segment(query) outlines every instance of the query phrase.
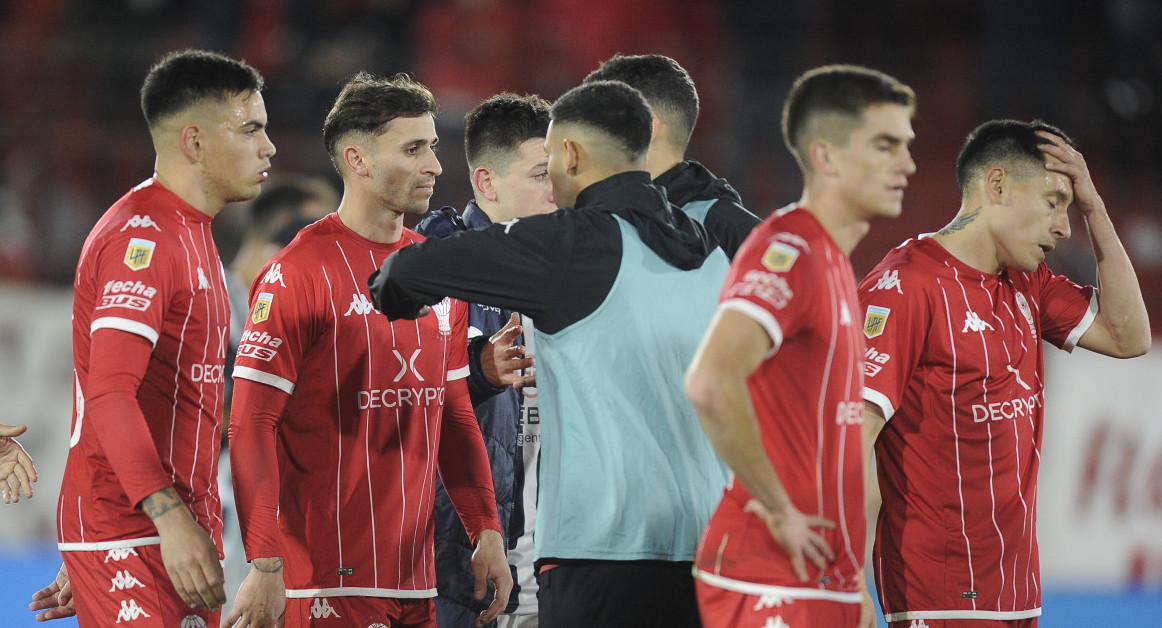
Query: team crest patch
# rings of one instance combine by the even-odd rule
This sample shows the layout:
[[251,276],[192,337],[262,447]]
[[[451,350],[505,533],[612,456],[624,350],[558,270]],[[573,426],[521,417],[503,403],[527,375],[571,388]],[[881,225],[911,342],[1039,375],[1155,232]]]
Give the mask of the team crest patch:
[[865,336],[870,339],[878,336],[882,334],[891,309],[882,307],[868,305],[865,317],[864,330]]
[[131,270],[136,271],[149,267],[155,247],[155,242],[149,240],[137,238],[131,238],[124,258],[124,262]]
[[762,257],[762,265],[772,272],[784,272],[789,270],[793,265],[799,255],[799,250],[793,246],[780,242],[772,242]]
[[254,306],[251,317],[251,321],[256,324],[264,321],[268,319],[273,298],[273,294],[264,292],[259,294]]

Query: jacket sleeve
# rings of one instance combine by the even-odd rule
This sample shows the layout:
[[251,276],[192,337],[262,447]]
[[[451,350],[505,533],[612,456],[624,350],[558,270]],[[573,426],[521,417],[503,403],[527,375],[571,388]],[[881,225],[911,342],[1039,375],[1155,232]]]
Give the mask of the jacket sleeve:
[[728,257],[733,260],[736,253],[753,229],[761,223],[761,219],[737,203],[732,201],[720,200],[713,205],[707,213],[704,224],[706,228],[718,241],[721,247]]

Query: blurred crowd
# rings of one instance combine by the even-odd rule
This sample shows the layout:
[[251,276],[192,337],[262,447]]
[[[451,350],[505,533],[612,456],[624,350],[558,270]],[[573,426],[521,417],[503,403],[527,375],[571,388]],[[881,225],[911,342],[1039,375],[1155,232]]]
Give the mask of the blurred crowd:
[[[0,12],[0,279],[66,286],[71,283],[80,246],[96,219],[125,189],[150,176],[152,153],[136,93],[147,68],[164,52],[187,47],[208,48],[243,57],[266,76],[271,136],[278,148],[273,177],[310,175],[339,183],[321,145],[321,123],[342,82],[359,69],[386,75],[406,71],[433,90],[439,100],[443,171],[432,206],[463,204],[470,196],[462,147],[462,117],[475,103],[497,92],[537,93],[552,101],[612,54],[661,53],[679,60],[698,84],[704,107],[688,153],[730,181],[760,216],[794,200],[802,182],[780,138],[778,107],[793,77],[809,67],[830,62],[851,62],[887,71],[914,87],[919,98],[914,153],[919,168],[905,197],[905,219],[877,226],[852,259],[859,277],[888,249],[910,235],[939,228],[959,203],[951,166],[964,136],[978,123],[993,117],[1042,118],[1072,133],[1085,155],[1146,287],[1162,282],[1162,4],[1154,0],[885,0],[873,3],[847,0],[332,0],[40,0],[2,3]],[[1093,281],[1087,242],[1055,250],[1050,264],[1081,281]],[[227,263],[239,246],[247,212],[236,207],[214,222]],[[1162,295],[1145,290],[1155,331],[1162,331]]]

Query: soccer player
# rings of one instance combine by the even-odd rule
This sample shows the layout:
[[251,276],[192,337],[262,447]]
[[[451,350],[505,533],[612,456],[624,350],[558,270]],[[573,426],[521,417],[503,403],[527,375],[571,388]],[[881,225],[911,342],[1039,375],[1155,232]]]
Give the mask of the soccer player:
[[[969,135],[955,165],[963,202],[956,217],[939,232],[909,240],[890,252],[859,286],[866,340],[865,439],[875,449],[881,502],[872,560],[885,619],[893,626],[1034,626],[1041,612],[1036,523],[1036,488],[1043,424],[1044,379],[1043,340],[1069,352],[1076,346],[1119,358],[1145,354],[1151,341],[1146,309],[1136,277],[1082,156],[1063,132],[1045,123],[998,120],[983,124]],[[1045,255],[1071,234],[1068,207],[1073,206],[1085,220],[1097,262],[1099,288],[1079,286],[1045,266]]]
[[407,247],[387,259],[373,281],[373,296],[388,317],[415,317],[424,305],[438,302],[446,295],[519,311],[534,320],[542,440],[535,539],[540,624],[552,627],[699,625],[690,569],[699,532],[708,518],[727,477],[681,388],[683,372],[712,314],[716,295],[730,262],[702,226],[672,208],[643,167],[651,133],[651,111],[640,93],[621,82],[597,81],[570,90],[553,105],[545,146],[555,202],[569,208]]
[[30,500],[33,496],[32,483],[37,481],[37,474],[32,459],[20,444],[14,438],[24,433],[27,429],[27,425],[13,426],[0,424],[0,488],[5,503],[14,503],[19,501],[21,490]]
[[475,598],[482,599],[490,580],[497,589],[493,603],[477,620],[485,624],[506,607],[511,586],[485,448],[467,393],[466,303],[442,299],[424,318],[393,323],[375,311],[367,294],[366,280],[387,254],[423,238],[403,225],[405,215],[425,213],[441,165],[436,157],[435,100],[427,89],[404,75],[388,80],[360,72],[343,87],[324,123],[324,144],[344,183],[338,210],[305,229],[269,262],[251,289],[251,310],[236,364],[230,442],[238,514],[251,571],[241,585],[226,625],[258,627],[285,626],[350,625],[433,626],[436,579],[433,568],[432,514],[437,467],[476,550],[472,560]]
[[650,54],[631,56],[614,55],[586,77],[585,82],[601,80],[615,80],[623,82],[640,91],[650,105],[654,128],[646,160],[646,165],[655,183],[665,188],[670,202],[696,220],[703,223],[729,257],[733,257],[747,236],[762,221],[742,206],[740,196],[724,179],[717,177],[696,160],[684,158],[699,112],[699,98],[693,81],[685,69],[674,59],[662,55]]
[[[496,369],[483,356],[498,343],[506,344],[520,332],[525,339],[524,347],[513,347],[514,368],[532,367],[532,351],[534,326],[530,318],[509,310],[474,303],[469,306],[469,368],[468,387],[489,454],[500,524],[505,531],[509,565],[514,577],[514,590],[504,614],[498,620],[502,628],[527,628],[537,626],[537,585],[533,568],[533,532],[536,514],[537,473],[540,445],[540,422],[536,386],[523,386],[527,379],[518,380],[516,388],[498,379]],[[555,211],[544,143],[549,120],[549,103],[538,97],[502,93],[484,100],[465,115],[465,148],[474,195],[461,216],[450,206],[430,213],[415,228],[426,237],[441,236],[467,229],[476,229],[522,217]],[[471,545],[442,485],[436,485],[436,569],[439,595],[435,600],[438,624],[441,628],[472,627],[477,615],[469,566]]]
[[249,65],[211,52],[187,51],[168,55],[151,68],[141,90],[141,104],[156,149],[155,175],[130,191],[106,212],[90,233],[78,262],[73,310],[74,386],[75,402],[69,453],[59,499],[58,536],[65,563],[55,583],[37,595],[32,606],[45,619],[72,613],[58,594],[69,583],[80,625],[106,625],[133,620],[138,626],[217,625],[224,596],[221,560],[221,515],[216,478],[223,407],[223,373],[230,314],[220,258],[211,235],[211,220],[227,203],[256,197],[267,177],[275,148],[267,136],[262,77]]
[[866,527],[861,419],[862,357],[864,349],[857,316],[859,308],[849,255],[875,220],[898,217],[908,177],[916,171],[910,152],[914,95],[910,88],[882,72],[839,64],[810,70],[795,81],[783,107],[782,122],[784,141],[803,171],[805,185],[800,201],[774,213],[746,241],[734,259],[718,310],[687,373],[686,387],[712,443],[735,475],[701,539],[695,565],[699,606],[705,626],[855,626],[860,619]]

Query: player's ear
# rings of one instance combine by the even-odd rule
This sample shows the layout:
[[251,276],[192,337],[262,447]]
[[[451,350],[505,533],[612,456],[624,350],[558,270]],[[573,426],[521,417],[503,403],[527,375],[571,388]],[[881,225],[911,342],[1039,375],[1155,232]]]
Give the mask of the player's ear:
[[808,158],[813,168],[816,172],[826,176],[836,176],[839,171],[834,159],[834,146],[825,140],[821,139],[816,139],[809,144],[807,148]]
[[492,202],[496,202],[498,198],[498,193],[494,185],[494,173],[488,168],[482,166],[476,168],[472,173],[472,181],[475,193],[479,196]]
[[368,175],[369,171],[369,166],[364,151],[360,146],[349,145],[344,147],[341,154],[343,165],[349,170],[358,176],[364,177]]
[[983,175],[981,183],[987,199],[993,204],[1002,204],[1005,194],[1008,190],[1010,181],[1006,170],[999,166],[991,168]]
[[571,175],[576,175],[584,154],[584,148],[576,142],[567,138],[563,140],[565,152],[565,171]]
[[195,163],[200,162],[203,158],[203,139],[200,127],[196,124],[189,124],[181,128],[178,139],[179,148],[182,152],[190,161]]

